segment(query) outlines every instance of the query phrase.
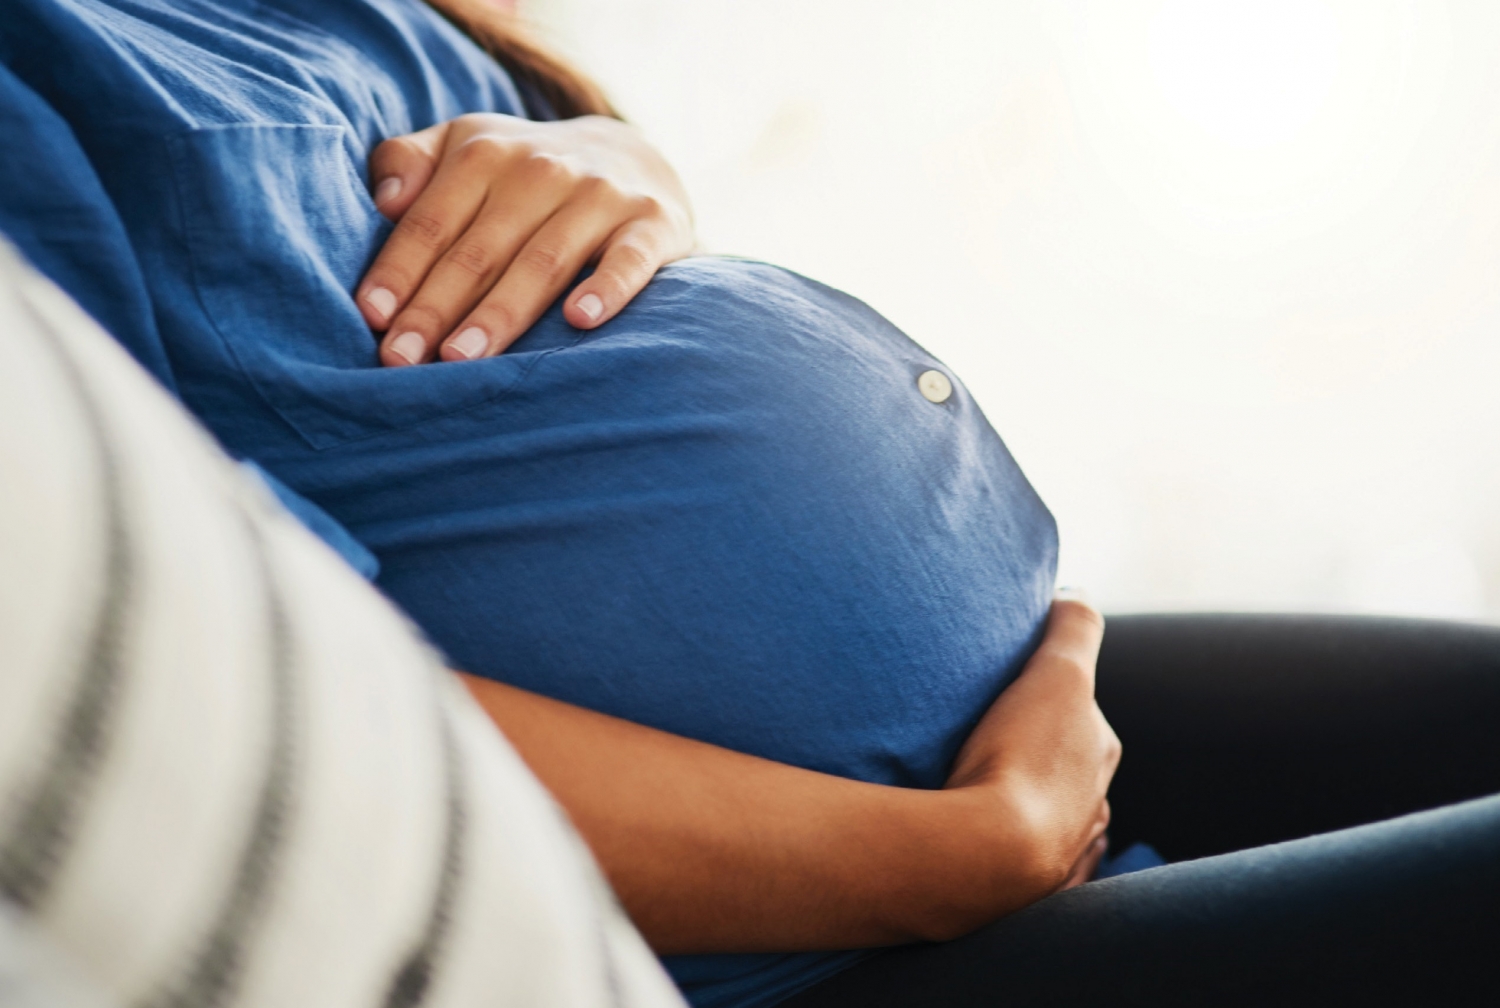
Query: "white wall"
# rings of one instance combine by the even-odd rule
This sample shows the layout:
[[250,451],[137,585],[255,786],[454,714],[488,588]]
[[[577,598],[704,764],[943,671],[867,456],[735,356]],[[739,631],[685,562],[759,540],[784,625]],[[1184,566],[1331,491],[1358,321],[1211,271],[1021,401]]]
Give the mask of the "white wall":
[[1108,609],[1219,608],[1356,610],[1500,619],[1500,59],[1500,6],[1489,0],[1074,0],[1050,3],[989,0],[523,0],[522,8],[557,45],[594,73],[684,173],[710,249],[767,258],[844,288],[873,304],[961,373],[1061,521],[1065,581],[1085,585]]

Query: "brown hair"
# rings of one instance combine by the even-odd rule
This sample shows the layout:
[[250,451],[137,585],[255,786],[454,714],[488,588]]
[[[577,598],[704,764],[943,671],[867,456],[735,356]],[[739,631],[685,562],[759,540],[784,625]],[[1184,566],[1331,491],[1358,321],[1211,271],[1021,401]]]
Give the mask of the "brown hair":
[[564,119],[593,114],[620,118],[598,85],[559,57],[549,52],[530,36],[514,12],[501,6],[496,0],[427,0],[431,5],[494,57],[512,77],[523,92],[529,90],[540,96],[557,116]]

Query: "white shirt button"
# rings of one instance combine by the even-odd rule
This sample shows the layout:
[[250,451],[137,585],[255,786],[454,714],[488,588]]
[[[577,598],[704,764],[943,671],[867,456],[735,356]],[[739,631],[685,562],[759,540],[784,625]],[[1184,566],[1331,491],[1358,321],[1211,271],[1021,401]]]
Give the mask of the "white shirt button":
[[917,382],[918,389],[925,399],[937,404],[941,404],[949,399],[953,390],[950,379],[942,372],[935,370],[928,370],[919,375]]

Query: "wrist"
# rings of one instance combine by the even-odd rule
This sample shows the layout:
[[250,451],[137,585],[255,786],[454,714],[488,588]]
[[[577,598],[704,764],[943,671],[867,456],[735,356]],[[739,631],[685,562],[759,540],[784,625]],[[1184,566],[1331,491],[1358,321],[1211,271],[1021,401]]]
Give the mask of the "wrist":
[[1003,782],[987,782],[935,791],[906,792],[912,799],[905,830],[907,852],[901,857],[901,868],[887,877],[896,883],[887,894],[889,930],[901,941],[948,941],[1022,908],[1058,889],[1071,865],[1059,869],[1054,852],[1048,847],[1034,803],[1028,803]]
[[986,907],[991,911],[987,921],[1022,908],[1054,892],[1065,880],[1074,862],[1058,841],[1052,798],[1012,775],[996,773],[972,785],[952,789],[956,813],[964,816],[983,845],[975,848],[969,883],[976,893],[985,894]]

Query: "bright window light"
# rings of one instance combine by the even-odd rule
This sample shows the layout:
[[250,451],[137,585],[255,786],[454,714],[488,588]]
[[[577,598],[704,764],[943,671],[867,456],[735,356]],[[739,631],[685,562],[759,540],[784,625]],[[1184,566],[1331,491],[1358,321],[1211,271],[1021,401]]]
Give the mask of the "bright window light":
[[1318,0],[1168,0],[1156,14],[1151,25],[1151,66],[1168,102],[1192,123],[1227,143],[1247,148],[1262,148],[1287,141],[1304,129],[1329,101],[1340,58],[1340,28],[1333,10]]
[[1500,58],[1500,4],[1493,0],[942,0],[520,0],[522,8],[604,84],[685,176],[707,248],[781,263],[864,298],[946,362],[978,399],[1059,519],[1063,577],[1114,610],[1209,608],[1386,612],[1500,620]]

